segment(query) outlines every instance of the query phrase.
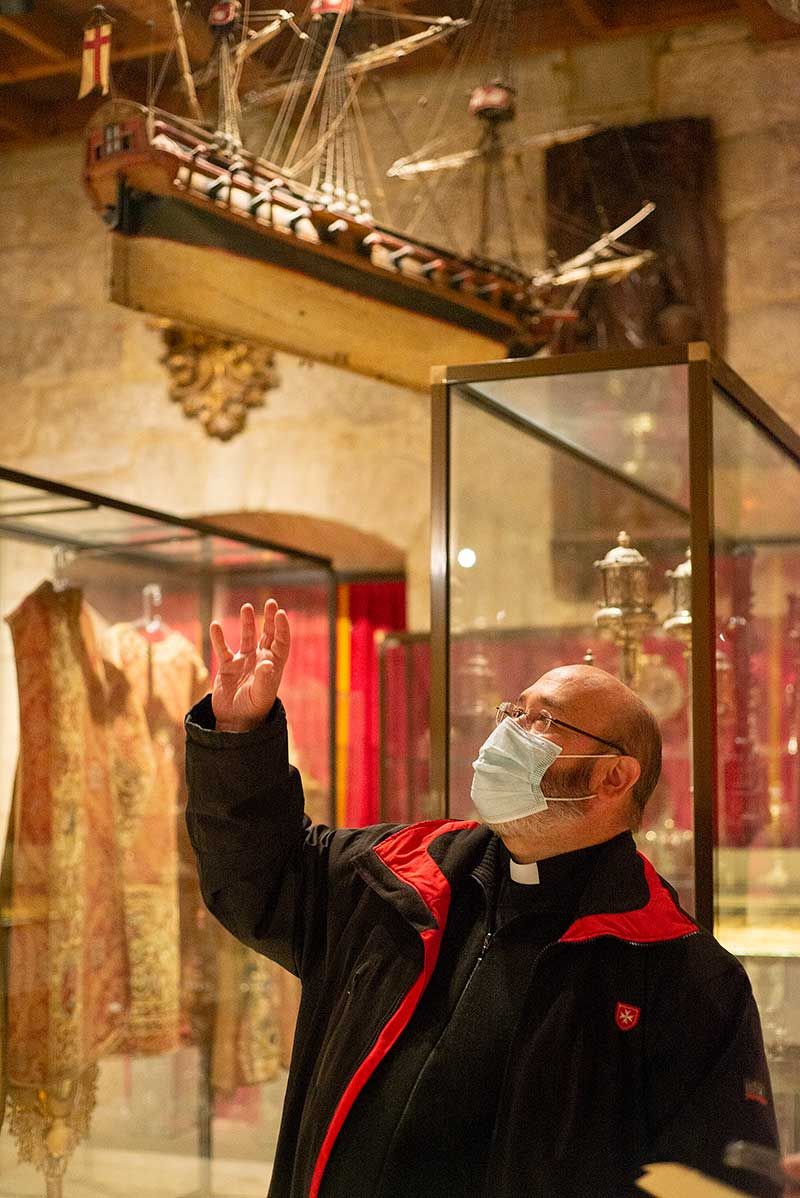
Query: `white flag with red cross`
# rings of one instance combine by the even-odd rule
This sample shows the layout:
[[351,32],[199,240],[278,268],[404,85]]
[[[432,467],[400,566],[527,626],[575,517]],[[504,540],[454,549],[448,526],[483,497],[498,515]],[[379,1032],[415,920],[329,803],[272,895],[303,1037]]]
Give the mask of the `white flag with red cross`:
[[99,87],[102,95],[109,93],[111,37],[111,23],[101,23],[87,26],[84,32],[81,79],[78,97],[80,99]]

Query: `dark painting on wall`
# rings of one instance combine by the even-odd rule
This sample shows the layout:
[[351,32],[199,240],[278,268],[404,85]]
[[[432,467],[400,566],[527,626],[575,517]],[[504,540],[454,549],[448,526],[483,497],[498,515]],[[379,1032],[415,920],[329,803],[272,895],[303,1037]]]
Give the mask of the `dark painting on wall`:
[[614,285],[588,284],[578,299],[579,322],[564,325],[553,352],[653,346],[704,339],[721,351],[724,333],[722,298],[722,231],[720,226],[713,128],[709,119],[682,118],[605,129],[581,141],[551,147],[546,155],[547,221],[548,246],[560,261],[585,249],[587,232],[593,239],[631,216],[641,201],[653,200],[657,210],[628,235],[626,244],[655,251],[657,259]]

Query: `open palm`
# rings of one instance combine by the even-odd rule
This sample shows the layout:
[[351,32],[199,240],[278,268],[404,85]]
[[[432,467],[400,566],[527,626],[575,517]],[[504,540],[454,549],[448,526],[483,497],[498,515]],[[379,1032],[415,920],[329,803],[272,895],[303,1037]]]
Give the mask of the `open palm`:
[[240,608],[240,649],[235,654],[228,645],[221,626],[216,620],[210,626],[210,636],[219,664],[212,690],[212,705],[218,729],[224,731],[247,731],[263,720],[274,704],[290,650],[290,629],[286,613],[272,597],[265,602],[262,631],[259,638],[253,605],[248,603]]

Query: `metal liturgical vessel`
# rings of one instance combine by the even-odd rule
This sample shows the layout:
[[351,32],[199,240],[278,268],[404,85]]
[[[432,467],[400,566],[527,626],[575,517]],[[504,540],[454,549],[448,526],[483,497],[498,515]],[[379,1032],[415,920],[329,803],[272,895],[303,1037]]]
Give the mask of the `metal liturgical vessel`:
[[594,618],[598,628],[611,634],[614,641],[622,649],[621,678],[627,685],[635,687],[638,679],[640,650],[643,637],[656,623],[657,617],[650,600],[650,563],[631,543],[629,533],[622,531],[618,534],[617,545],[608,552],[603,559],[594,563],[602,578],[603,594]]

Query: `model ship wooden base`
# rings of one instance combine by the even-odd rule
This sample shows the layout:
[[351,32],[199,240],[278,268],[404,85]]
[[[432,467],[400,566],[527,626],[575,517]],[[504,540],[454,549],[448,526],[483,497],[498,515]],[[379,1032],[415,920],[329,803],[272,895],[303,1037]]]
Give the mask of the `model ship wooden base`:
[[455,255],[377,224],[368,214],[346,211],[280,173],[272,164],[230,146],[194,124],[123,101],[112,101],[96,112],[88,131],[86,182],[93,199],[114,231],[112,298],[121,304],[239,338],[249,339],[420,390],[428,389],[431,366],[441,363],[460,364],[532,353],[548,343],[555,327],[574,313],[548,309],[533,293],[530,280],[511,267]]
[[476,362],[506,357],[506,347],[501,341],[360,295],[287,269],[220,250],[151,237],[132,237],[112,234],[111,299],[124,306],[193,325],[231,337],[267,343],[275,348],[419,390],[429,390],[431,364]]

